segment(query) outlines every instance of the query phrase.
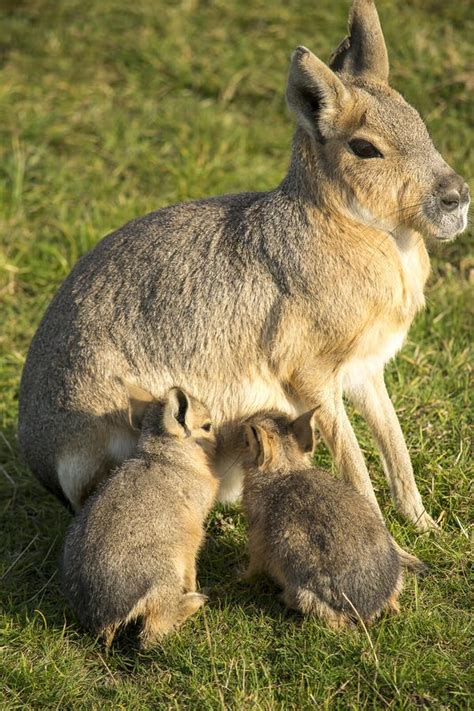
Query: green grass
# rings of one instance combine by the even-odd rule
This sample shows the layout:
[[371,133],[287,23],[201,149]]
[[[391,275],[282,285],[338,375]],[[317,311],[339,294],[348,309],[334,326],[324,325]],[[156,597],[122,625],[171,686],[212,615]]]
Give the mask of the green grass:
[[[2,327],[0,334],[0,456],[1,558],[0,668],[2,708],[120,709],[193,708],[276,709],[328,708],[353,709],[470,708],[469,643],[472,638],[469,591],[470,415],[473,256],[468,234],[434,254],[427,309],[417,320],[401,354],[388,370],[388,383],[406,435],[420,489],[429,510],[443,522],[439,537],[420,536],[395,515],[373,447],[361,422],[356,424],[390,528],[399,541],[430,564],[430,575],[420,580],[408,577],[399,618],[385,618],[368,631],[338,634],[284,611],[269,581],[250,588],[236,581],[235,569],[245,558],[245,525],[237,507],[215,512],[210,521],[208,543],[200,563],[200,583],[212,588],[210,605],[152,653],[138,653],[130,632],[109,655],[78,626],[59,592],[56,561],[69,516],[38,484],[20,461],[15,438],[18,384],[28,344],[50,298],[75,261],[107,232],[136,216],[178,200],[231,191],[273,188],[287,167],[292,127],[283,98],[289,52],[304,43],[325,59],[344,31],[347,2],[329,0],[216,2],[145,0],[3,0],[0,39],[0,290]],[[473,175],[469,59],[472,36],[468,1],[412,0],[409,4],[378,0],[391,58],[393,84],[420,110],[445,158],[469,179]]]

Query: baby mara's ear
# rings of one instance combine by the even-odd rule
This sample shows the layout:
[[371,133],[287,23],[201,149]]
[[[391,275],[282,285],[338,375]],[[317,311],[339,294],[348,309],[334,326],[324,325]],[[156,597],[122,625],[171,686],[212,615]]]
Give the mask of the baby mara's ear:
[[167,394],[165,400],[163,418],[164,430],[179,438],[185,438],[191,436],[192,424],[192,406],[189,397],[182,389],[175,387],[170,390]]
[[275,447],[273,436],[260,426],[247,424],[245,427],[246,442],[252,458],[259,468],[265,468],[269,467],[274,459]]
[[303,453],[312,453],[315,447],[315,436],[312,424],[312,419],[315,411],[315,407],[300,416],[291,423],[291,429],[297,441],[299,447]]
[[128,394],[129,401],[128,406],[128,412],[129,422],[133,429],[141,430],[141,427],[144,415],[150,403],[155,402],[155,398],[151,394],[135,384],[125,382],[125,386]]

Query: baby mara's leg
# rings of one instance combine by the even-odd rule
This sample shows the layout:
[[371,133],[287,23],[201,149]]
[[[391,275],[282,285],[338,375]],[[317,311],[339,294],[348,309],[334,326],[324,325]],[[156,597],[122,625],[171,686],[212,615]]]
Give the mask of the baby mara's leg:
[[282,599],[286,606],[303,614],[318,617],[323,621],[332,629],[340,629],[346,627],[349,621],[345,614],[332,609],[328,604],[323,601],[312,591],[302,588],[293,588],[290,586],[286,586],[282,594]]

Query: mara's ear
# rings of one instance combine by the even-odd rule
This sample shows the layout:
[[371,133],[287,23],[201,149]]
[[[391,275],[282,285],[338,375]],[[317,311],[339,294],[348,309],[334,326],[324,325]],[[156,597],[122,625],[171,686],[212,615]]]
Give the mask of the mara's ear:
[[334,71],[347,72],[354,76],[364,76],[387,84],[389,73],[389,64],[386,46],[377,11],[373,0],[353,0],[349,17],[348,30],[349,34],[338,46],[330,58],[329,65]]
[[129,401],[128,410],[129,422],[134,429],[140,429],[145,412],[150,403],[155,401],[155,398],[148,392],[136,385],[126,382],[125,385],[128,395]]
[[274,447],[271,436],[262,427],[251,425],[246,425],[245,428],[246,440],[252,456],[258,467],[263,467],[269,465],[272,461],[274,452],[273,451]]
[[287,103],[296,116],[298,123],[309,133],[322,143],[328,138],[336,117],[350,100],[350,94],[335,73],[305,47],[298,47],[293,53],[290,66],[286,94]]
[[315,407],[301,415],[291,423],[291,429],[295,437],[302,452],[309,453],[313,451],[315,438],[312,423],[312,418],[315,411]]
[[163,423],[165,431],[182,438],[189,436],[191,429],[190,421],[192,416],[190,400],[185,392],[179,388],[174,387],[168,392],[165,398],[163,417]]

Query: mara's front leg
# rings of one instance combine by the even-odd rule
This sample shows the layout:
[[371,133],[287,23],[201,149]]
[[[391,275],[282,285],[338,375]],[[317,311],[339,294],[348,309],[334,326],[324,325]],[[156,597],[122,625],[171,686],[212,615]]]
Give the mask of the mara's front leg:
[[399,511],[421,531],[438,528],[436,524],[425,509],[414,478],[413,469],[403,434],[395,411],[384,382],[383,369],[373,374],[368,375],[365,380],[351,385],[346,389],[346,394],[367,422],[379,449],[385,473],[391,489],[392,497]]
[[364,458],[345,410],[342,394],[342,380],[327,384],[324,390],[318,389],[314,397],[315,410],[314,419],[326,444],[330,451],[337,468],[347,481],[351,483],[358,492],[369,498],[380,516],[382,516],[374,491]]
[[[347,481],[351,483],[357,491],[369,498],[379,516],[383,519],[381,511],[376,498],[364,458],[345,410],[342,395],[342,379],[338,379],[323,390],[318,390],[314,400],[315,409],[314,418],[323,438],[331,452],[337,467]],[[425,566],[418,558],[405,551],[394,542],[404,566],[416,571],[423,570]]]

